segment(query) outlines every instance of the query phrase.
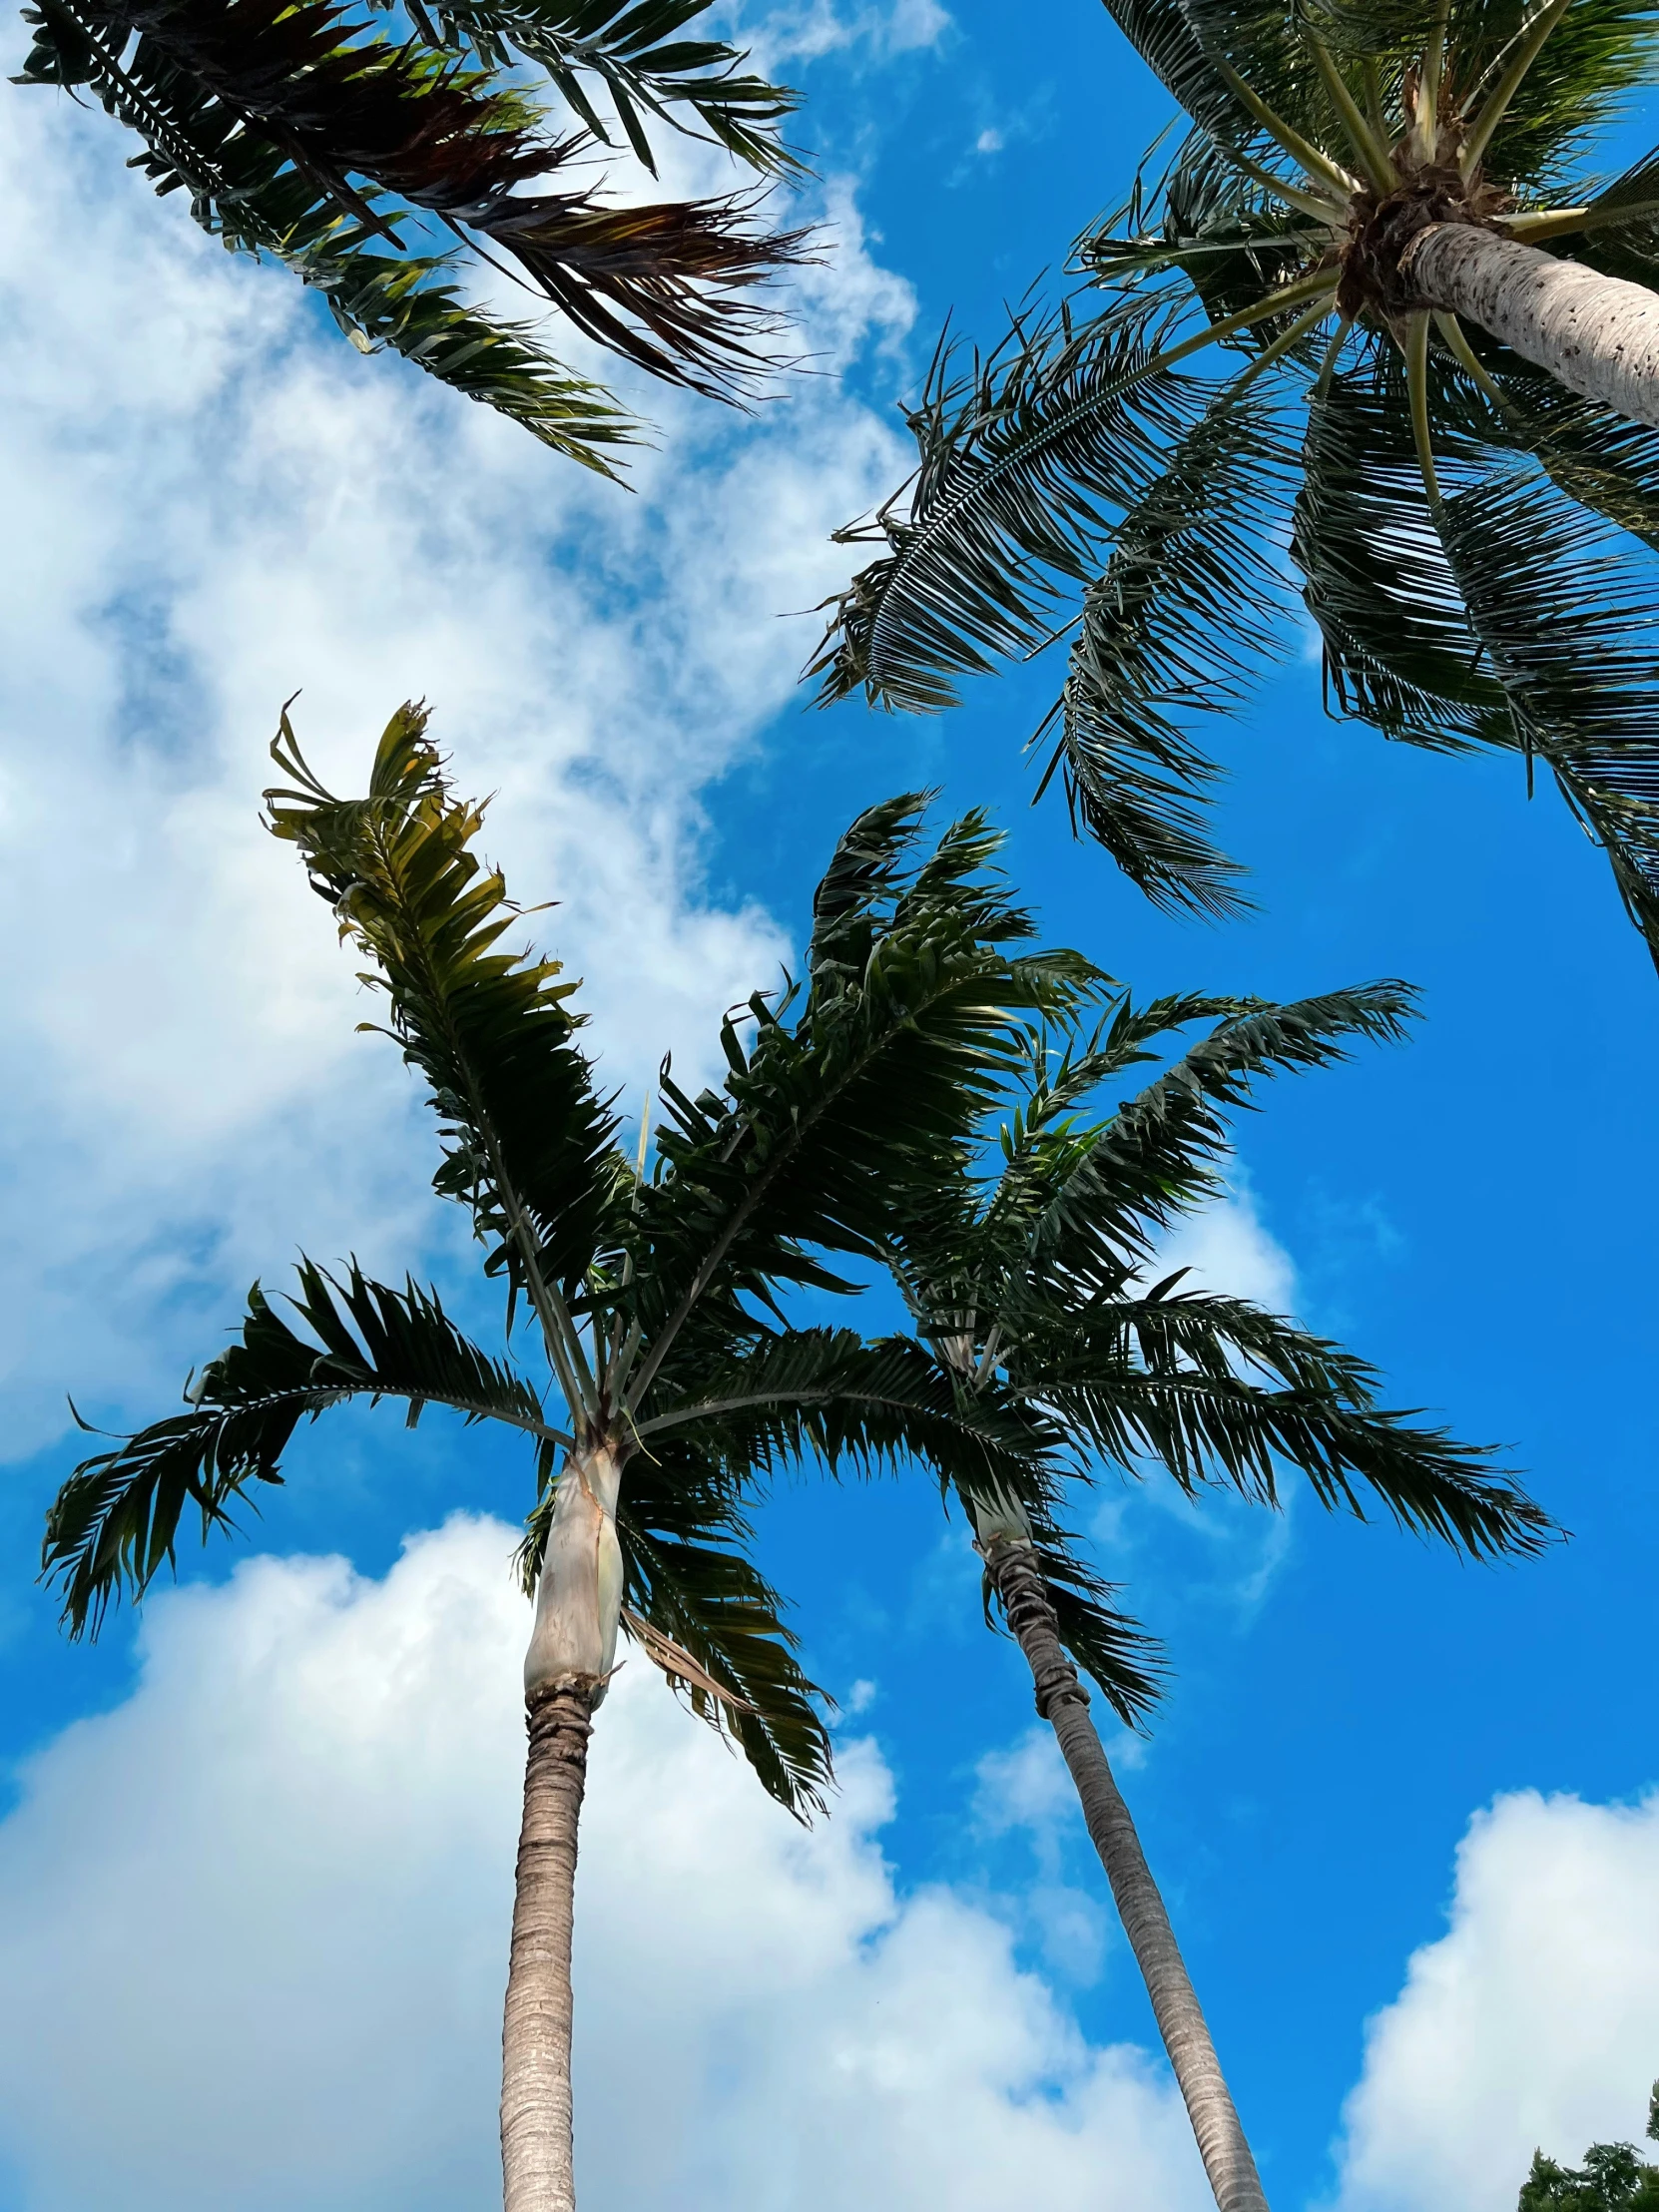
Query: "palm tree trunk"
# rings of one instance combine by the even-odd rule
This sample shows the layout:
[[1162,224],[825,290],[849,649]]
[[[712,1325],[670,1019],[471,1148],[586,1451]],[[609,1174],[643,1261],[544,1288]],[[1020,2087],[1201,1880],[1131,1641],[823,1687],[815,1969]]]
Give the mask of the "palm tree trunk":
[[1161,2035],[1190,2117],[1219,2212],[1268,2212],[1266,2196],[1163,1903],[1089,1712],[1088,1696],[1058,1637],[1055,1613],[1028,1541],[1000,1539],[985,1546],[987,1565],[1033,1678],[1038,1713],[1052,1725],[1148,1991]]
[[571,1951],[579,1819],[584,1791],[593,1696],[580,1686],[565,1684],[530,1699],[527,1709],[529,1741],[504,2021],[500,2120],[505,2212],[575,2212],[571,2072],[572,2012]]
[[1640,284],[1613,277],[1510,239],[1497,230],[1467,223],[1442,223],[1423,228],[1401,253],[1397,268],[1400,304],[1454,311],[1542,368],[1563,385],[1632,419],[1659,427],[1659,294]]

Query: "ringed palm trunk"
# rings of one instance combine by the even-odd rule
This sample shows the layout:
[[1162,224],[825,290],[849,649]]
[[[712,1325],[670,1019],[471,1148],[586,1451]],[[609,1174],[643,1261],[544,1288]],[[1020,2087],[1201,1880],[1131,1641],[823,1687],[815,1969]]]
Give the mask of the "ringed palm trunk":
[[1266,2196],[1162,1900],[1089,1712],[1089,1697],[1059,1639],[1055,1614],[1028,1535],[1007,1517],[977,1512],[981,1548],[1010,1626],[1031,1670],[1038,1712],[1053,1728],[1149,1995],[1164,2045],[1191,2121],[1219,2212],[1268,2212]]
[[622,1567],[614,1520],[622,1462],[613,1447],[572,1454],[561,1471],[537,1593],[536,1615],[523,1670],[529,1739],[504,2020],[500,2121],[505,2212],[575,2212],[571,2078],[572,2020],[571,1953],[579,1827],[591,1723],[613,1666],[622,1588]]
[[1602,402],[1629,418],[1659,427],[1659,293],[1543,252],[1482,225],[1448,221],[1423,228],[1399,255],[1395,295],[1400,307],[1446,309],[1472,322],[1582,396]]

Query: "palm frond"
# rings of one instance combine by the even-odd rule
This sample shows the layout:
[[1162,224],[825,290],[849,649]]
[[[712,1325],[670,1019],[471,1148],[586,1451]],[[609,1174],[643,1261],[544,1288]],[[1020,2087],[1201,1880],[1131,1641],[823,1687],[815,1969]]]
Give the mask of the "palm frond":
[[440,1125],[444,1157],[433,1183],[440,1194],[466,1204],[490,1250],[487,1265],[525,1292],[530,1265],[569,1294],[579,1287],[606,1241],[632,1179],[615,1146],[616,1116],[595,1091],[558,961],[502,949],[501,940],[521,918],[498,871],[486,870],[472,848],[482,827],[483,809],[453,798],[419,706],[394,715],[379,743],[365,799],[334,799],[306,768],[285,713],[272,755],[289,783],[266,794],[272,832],[298,845],[314,886],[337,911],[341,934],[375,963],[366,980],[389,999],[389,1031],[426,1082]]
[[1151,1034],[1226,1007],[1224,1018],[1169,1069],[1111,1114],[1050,1193],[1028,1231],[1028,1264],[1041,1275],[1111,1293],[1150,1256],[1156,1234],[1216,1192],[1218,1165],[1231,1145],[1226,1115],[1253,1107],[1252,1087],[1266,1077],[1344,1063],[1357,1042],[1397,1043],[1415,1009],[1415,992],[1403,982],[1386,980],[1290,1002],[1155,1000],[1141,1016],[1141,1034]]
[[1240,910],[1239,868],[1202,839],[1194,797],[1217,773],[1172,718],[1235,709],[1255,664],[1274,655],[1277,624],[1269,619],[1284,590],[1264,554],[1262,531],[1275,506],[1288,506],[1288,462],[1275,409],[1254,394],[1223,393],[1174,442],[1154,483],[1122,520],[1103,574],[1086,591],[1062,696],[1034,743],[1056,731],[1042,787],[1060,771],[1074,824],[1081,823],[1155,904],[1222,915]]
[[800,163],[779,141],[779,128],[798,105],[798,94],[743,69],[750,56],[720,39],[686,36],[687,28],[708,11],[712,0],[437,0],[433,7],[413,11],[431,42],[456,51],[470,50],[489,69],[508,69],[519,59],[539,67],[585,129],[606,146],[614,143],[601,108],[590,95],[590,81],[609,104],[630,148],[650,173],[657,174],[648,128],[653,120],[714,141],[746,165],[763,172],[794,170]]
[[1090,579],[1113,527],[1140,500],[1160,470],[1167,429],[1188,420],[1209,394],[1175,371],[1153,366],[1176,309],[1160,295],[1122,300],[1079,330],[1066,310],[1042,320],[1015,320],[1001,349],[961,371],[948,348],[936,356],[921,402],[909,418],[919,460],[905,519],[881,516],[888,552],[861,572],[834,607],[827,638],[809,673],[822,676],[820,701],[830,702],[862,686],[871,702],[922,713],[954,704],[956,675],[988,670],[994,655],[1031,650],[1046,640],[1058,590]]
[[[1337,376],[1310,401],[1303,482],[1297,498],[1291,557],[1303,575],[1305,601],[1323,637],[1325,681],[1341,710],[1373,724],[1388,737],[1442,750],[1470,743],[1506,744],[1511,736],[1502,689],[1482,662],[1481,646],[1427,506],[1409,422],[1397,393],[1375,365]],[[1436,453],[1450,470],[1465,454],[1437,438]]]
[[558,1436],[543,1420],[540,1400],[516,1371],[479,1350],[451,1323],[436,1295],[408,1282],[400,1292],[374,1282],[352,1265],[342,1282],[305,1260],[298,1269],[299,1298],[289,1301],[309,1335],[288,1325],[255,1285],[240,1336],[186,1389],[191,1410],[151,1425],[81,1463],[61,1488],[48,1514],[42,1574],[63,1586],[63,1616],[72,1634],[96,1633],[108,1606],[124,1587],[140,1597],[162,1567],[174,1563],[179,1524],[189,1506],[198,1509],[203,1536],[233,1526],[231,1508],[255,1483],[279,1484],[281,1457],[298,1423],[350,1398],[401,1400],[411,1426],[427,1403],[448,1406],[468,1420],[501,1419],[545,1445]]
[[1548,1515],[1493,1464],[1490,1448],[1461,1444],[1441,1428],[1418,1425],[1415,1414],[1378,1407],[1375,1372],[1351,1354],[1243,1301],[1169,1290],[1056,1319],[1045,1340],[1027,1337],[1015,1386],[1079,1428],[1103,1454],[1133,1472],[1150,1459],[1190,1491],[1221,1481],[1260,1503],[1277,1505],[1281,1464],[1305,1475],[1322,1504],[1365,1520],[1368,1494],[1400,1525],[1475,1556],[1534,1555],[1558,1533]]
[[956,1161],[1022,1053],[1031,1016],[1065,1018],[1100,988],[1099,972],[1074,952],[1021,950],[1034,925],[988,863],[1000,840],[975,814],[949,827],[926,850],[906,800],[871,838],[892,847],[875,862],[880,891],[866,884],[862,905],[846,883],[850,851],[844,840],[832,864],[834,921],[822,917],[809,990],[750,1001],[751,1037],[729,1019],[722,1034],[729,1069],[723,1090],[689,1097],[665,1075],[660,1175],[636,1199],[636,1305],[652,1347],[630,1388],[636,1407],[695,1308],[713,1296],[763,1295],[767,1281],[802,1280],[792,1247],[879,1258],[888,1220],[904,1188],[926,1185]]
[[634,1425],[642,1447],[655,1452],[664,1438],[693,1451],[739,1491],[813,1458],[830,1473],[896,1471],[917,1460],[965,1500],[1006,1492],[1036,1507],[1050,1494],[1045,1467],[1061,1441],[1036,1414],[1013,1409],[992,1393],[960,1393],[924,1347],[897,1335],[866,1343],[852,1331],[821,1329],[758,1332],[738,1356],[720,1368],[671,1362]]
[[1521,750],[1547,763],[1566,799],[1590,834],[1606,851],[1627,909],[1659,965],[1659,617],[1653,613],[1654,578],[1646,555],[1581,507],[1568,504],[1545,478],[1516,471],[1462,491],[1445,504],[1443,530],[1446,549],[1494,676],[1501,683]]
[[[91,90],[145,145],[139,162],[162,194],[184,188],[196,219],[232,246],[280,260],[338,299],[348,324],[372,340],[387,339],[436,375],[522,421],[546,441],[594,466],[628,434],[628,423],[601,390],[557,367],[519,326],[464,309],[432,276],[447,264],[428,250],[432,222],[517,263],[531,284],[588,336],[664,378],[728,399],[769,362],[759,343],[777,324],[750,296],[754,286],[807,251],[801,233],[762,233],[746,198],[610,209],[589,190],[525,195],[519,187],[567,167],[582,141],[550,139],[515,67],[468,65],[474,49],[416,35],[398,43],[373,33],[332,0],[51,0],[28,14],[35,34],[22,81]],[[625,13],[588,6],[573,37],[619,66],[653,6]],[[744,103],[760,118],[766,87],[732,78],[731,136],[745,141]],[[683,41],[682,92],[691,105],[716,48]],[[463,313],[484,353],[464,377]],[[413,276],[397,285],[384,248],[408,257]],[[661,84],[663,113],[682,100]],[[712,115],[722,112],[716,70]],[[356,288],[356,314],[340,294]]]

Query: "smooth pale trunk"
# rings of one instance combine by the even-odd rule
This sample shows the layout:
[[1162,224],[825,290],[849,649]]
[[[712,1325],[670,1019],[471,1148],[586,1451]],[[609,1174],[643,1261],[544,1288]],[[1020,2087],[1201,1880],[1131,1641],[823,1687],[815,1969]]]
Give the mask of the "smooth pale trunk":
[[622,1566],[614,1519],[621,1466],[614,1451],[573,1454],[561,1472],[538,1588],[535,1620],[524,1669],[529,1742],[503,2032],[501,2131],[505,2212],[575,2212],[571,2075],[572,2001],[570,1972],[575,1873],[590,1724],[613,1666],[622,1591]]
[[1188,2112],[1219,2212],[1267,2212],[1267,2199],[1163,1903],[1090,1715],[1088,1696],[1058,1636],[1055,1613],[1016,1505],[1006,1512],[976,1512],[980,1544],[1012,1630],[1031,1669],[1038,1713],[1052,1725],[1152,2003],[1158,2026]]
[[1628,418],[1659,427],[1659,295],[1642,285],[1600,274],[1474,224],[1431,225],[1410,242],[1397,264],[1406,303],[1448,310],[1478,326],[1582,396],[1602,402]]

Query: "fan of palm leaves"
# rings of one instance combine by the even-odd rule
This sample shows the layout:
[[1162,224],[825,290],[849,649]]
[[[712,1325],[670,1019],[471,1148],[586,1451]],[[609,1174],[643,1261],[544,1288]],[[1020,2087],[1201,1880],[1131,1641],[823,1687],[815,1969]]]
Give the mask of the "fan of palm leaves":
[[1328,702],[1392,738],[1430,747],[1500,746],[1554,785],[1610,862],[1626,908],[1659,956],[1659,433],[1563,388],[1527,357],[1411,297],[1401,261],[1424,225],[1454,217],[1648,286],[1659,273],[1659,153],[1610,180],[1586,175],[1588,149],[1653,73],[1655,10],[1637,0],[1108,0],[1115,20],[1185,112],[1191,130],[1161,175],[1140,177],[1126,207],[1078,243],[1080,285],[1053,310],[1020,312],[989,354],[941,349],[911,421],[919,463],[905,491],[841,537],[882,548],[837,601],[815,672],[827,702],[858,689],[885,707],[930,712],[951,704],[962,676],[1066,642],[1066,674],[1034,742],[1084,828],[1151,898],[1170,908],[1223,914],[1241,903],[1238,867],[1205,838],[1202,797],[1218,771],[1191,736],[1193,717],[1232,709],[1255,672],[1298,643],[1300,595],[1322,638]]
[[[325,296],[339,325],[362,351],[389,346],[451,386],[507,414],[554,448],[603,471],[637,431],[601,385],[561,367],[528,324],[466,303],[452,278],[468,248],[505,272],[589,338],[659,377],[730,399],[769,361],[765,341],[775,323],[753,296],[756,283],[802,255],[803,235],[758,230],[754,196],[630,206],[607,205],[573,169],[586,148],[621,141],[653,173],[652,124],[705,137],[766,178],[796,166],[777,135],[795,96],[743,69],[744,56],[722,41],[686,35],[711,0],[462,0],[429,8],[410,0],[394,27],[381,0],[43,0],[24,11],[34,36],[19,83],[90,94],[141,140],[135,161],[163,195],[182,190],[197,221],[230,248],[280,261]],[[554,136],[532,88],[538,80],[559,98],[579,127]]]

